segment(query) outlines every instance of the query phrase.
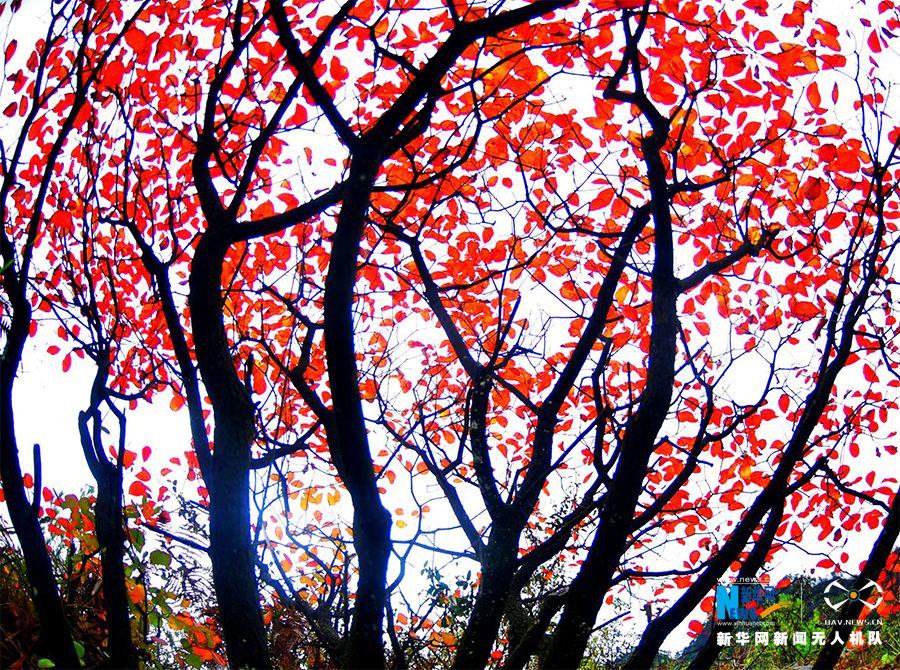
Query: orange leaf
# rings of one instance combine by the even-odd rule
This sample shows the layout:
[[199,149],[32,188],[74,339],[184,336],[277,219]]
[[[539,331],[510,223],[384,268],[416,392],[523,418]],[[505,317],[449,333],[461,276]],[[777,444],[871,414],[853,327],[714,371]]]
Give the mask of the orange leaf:
[[123,465],[125,469],[130,468],[136,459],[136,453],[126,449],[124,452],[123,461]]
[[362,399],[368,401],[373,401],[377,395],[377,387],[373,379],[369,378],[364,380],[360,386],[360,391]]
[[814,108],[819,108],[821,105],[821,96],[816,82],[814,82],[807,88],[806,93],[807,99]]
[[349,74],[348,68],[341,63],[336,57],[331,62],[329,72],[332,78],[337,81],[342,81],[346,80]]
[[820,315],[821,311],[814,303],[806,301],[797,301],[792,308],[792,314],[803,321],[808,321]]
[[138,604],[143,602],[145,598],[145,587],[141,584],[137,584],[129,590],[128,594],[133,603]]
[[121,83],[125,73],[124,65],[119,61],[112,61],[103,68],[102,77],[102,82],[104,85],[112,88]]

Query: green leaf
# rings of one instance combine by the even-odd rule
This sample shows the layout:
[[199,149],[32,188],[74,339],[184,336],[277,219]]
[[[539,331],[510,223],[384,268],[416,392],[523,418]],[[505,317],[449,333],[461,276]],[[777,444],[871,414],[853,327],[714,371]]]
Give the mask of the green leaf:
[[85,649],[81,643],[77,641],[73,642],[76,652],[79,658],[80,659],[84,659]]
[[150,563],[155,565],[159,565],[168,567],[171,562],[171,555],[165,552],[158,550],[153,550],[150,555]]
[[38,660],[37,667],[40,668],[54,668],[56,667],[55,663],[51,660],[47,658],[42,658]]
[[189,665],[194,668],[200,668],[204,662],[203,658],[196,654],[192,653],[186,657],[185,662]]

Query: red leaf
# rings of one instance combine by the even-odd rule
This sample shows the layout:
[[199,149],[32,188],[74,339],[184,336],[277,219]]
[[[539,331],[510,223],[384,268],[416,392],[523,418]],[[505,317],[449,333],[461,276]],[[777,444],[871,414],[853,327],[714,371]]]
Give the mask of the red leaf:
[[69,352],[64,358],[62,364],[62,368],[63,372],[67,372],[70,368],[71,364],[71,355]]
[[138,53],[142,52],[147,48],[148,36],[136,29],[132,29],[125,34],[124,39],[133,50]]
[[119,85],[124,77],[125,71],[124,65],[118,61],[113,61],[104,67],[102,75],[102,81],[103,85],[113,88]]
[[145,463],[147,461],[151,453],[151,448],[148,446],[144,446],[142,449],[141,456],[142,454],[142,459]]
[[877,33],[874,29],[870,34],[867,40],[867,43],[869,47],[873,52],[878,53],[882,51],[882,44]]
[[134,481],[129,488],[129,494],[136,497],[145,497],[148,495],[149,491],[148,487],[144,484],[138,481]]
[[17,40],[11,40],[7,46],[5,52],[5,61],[7,62],[11,59],[15,52],[17,45]]
[[332,78],[337,81],[345,81],[349,75],[349,71],[347,67],[342,64],[338,58],[334,58],[331,62],[329,72]]
[[790,405],[790,398],[784,393],[779,399],[778,403],[780,408],[782,412],[787,413]]

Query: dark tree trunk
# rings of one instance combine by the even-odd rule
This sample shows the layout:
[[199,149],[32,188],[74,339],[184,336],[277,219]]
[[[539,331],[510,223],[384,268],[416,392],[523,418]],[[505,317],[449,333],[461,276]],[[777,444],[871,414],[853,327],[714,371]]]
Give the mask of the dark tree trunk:
[[210,493],[210,556],[213,566],[214,583],[219,611],[218,616],[224,635],[230,668],[270,668],[265,631],[261,614],[253,551],[250,540],[249,479],[248,469],[223,467],[216,461],[214,476],[206,477]]
[[126,539],[122,511],[122,484],[121,471],[112,466],[108,466],[106,476],[97,480],[98,486],[95,521],[98,543],[101,550],[101,565],[103,580],[103,600],[107,618],[109,659],[103,667],[114,668],[138,668],[133,644],[129,608],[129,599],[124,568],[124,544]]
[[668,136],[668,124],[648,103],[642,111],[653,124],[653,131],[641,141],[651,193],[651,208],[655,229],[655,258],[652,273],[652,313],[647,382],[639,407],[626,428],[622,452],[627,455],[618,465],[608,496],[612,503],[604,508],[591,548],[569,590],[566,603],[547,655],[546,668],[569,668],[578,666],[585,650],[604,596],[610,585],[634,524],[634,510],[643,488],[643,482],[656,439],[670,404],[675,374],[676,342],[678,327],[676,306],[677,290],[674,268],[672,225],[665,165],[660,154]]
[[390,547],[391,518],[381,501],[368,443],[360,393],[354,342],[353,308],[358,256],[371,189],[379,164],[378,152],[361,150],[359,154],[364,157],[351,165],[347,192],[338,219],[325,289],[324,306],[324,334],[329,384],[332,395],[337,439],[337,443],[329,445],[337,470],[351,497],[354,508],[353,524],[359,568],[359,574],[353,618],[344,653],[343,666],[347,668],[384,668],[383,619],[387,597],[386,578]]
[[[7,343],[0,360],[0,474],[6,503],[12,523],[22,549],[28,580],[33,592],[33,600],[41,627],[40,645],[57,667],[79,667],[79,661],[60,597],[50,558],[40,525],[37,510],[26,498],[15,433],[12,401],[13,385],[29,330],[31,319],[31,308],[24,296],[24,291],[16,291],[11,280],[15,276],[9,271],[4,275],[5,287],[13,303],[13,317],[7,335]],[[35,501],[42,495],[37,484],[34,491]],[[8,249],[4,248],[3,259],[7,258]]]
[[106,343],[101,343],[96,349],[95,362],[97,371],[92,385],[89,410],[80,413],[78,424],[83,454],[97,485],[95,516],[96,534],[101,556],[102,588],[108,638],[108,658],[102,667],[113,668],[137,668],[137,661],[132,636],[124,562],[126,534],[122,509],[123,495],[123,465],[125,442],[124,416],[112,407],[120,421],[119,458],[112,464],[107,458],[102,439],[102,419],[98,408],[107,398],[107,383],[110,367],[110,352]]
[[189,302],[197,363],[212,404],[215,419],[214,452],[210,454],[198,449],[198,460],[209,491],[210,535],[210,556],[221,625],[230,668],[271,668],[260,606],[255,558],[250,538],[249,484],[250,452],[255,433],[254,407],[248,390],[240,381],[231,356],[224,327],[221,279],[224,258],[229,246],[233,223],[212,218],[209,228],[199,241],[191,270]]
[[521,528],[518,523],[515,528],[508,528],[495,522],[496,526],[492,531],[484,556],[478,598],[471,614],[464,634],[461,639],[453,667],[458,670],[477,667],[486,667],[509,597],[509,591],[516,565],[519,532]]
[[[32,309],[25,290],[27,275],[24,268],[17,273],[13,262],[19,255],[4,232],[0,233],[0,260],[3,264],[3,288],[8,297],[12,312],[11,322],[6,334],[6,345],[0,358],[0,475],[5,499],[12,523],[20,544],[38,618],[42,628],[40,640],[41,648],[58,667],[79,667],[80,663],[67,621],[37,513],[37,505],[41,493],[39,480],[34,484],[34,505],[27,500],[20,463],[14,424],[13,399],[13,387],[31,325]],[[0,203],[4,224],[6,220],[5,194],[11,182],[4,179],[4,198]],[[29,230],[29,244],[33,246],[37,231],[37,217]],[[54,149],[53,157],[59,150]]]

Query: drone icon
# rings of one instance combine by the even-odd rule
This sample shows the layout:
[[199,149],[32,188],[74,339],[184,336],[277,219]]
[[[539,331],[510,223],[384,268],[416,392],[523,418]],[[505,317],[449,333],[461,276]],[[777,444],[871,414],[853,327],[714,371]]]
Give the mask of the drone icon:
[[[876,608],[883,601],[883,589],[875,582],[870,579],[862,589],[847,588],[842,585],[838,579],[828,584],[825,590],[825,600],[829,607],[837,611],[848,601],[860,601],[863,608],[864,613],[868,614],[868,612]],[[877,597],[874,603],[862,599],[862,593],[871,587],[874,587]],[[842,599],[834,601],[827,595],[833,591],[844,593],[834,593],[834,598],[840,598],[842,595],[847,594]]]

